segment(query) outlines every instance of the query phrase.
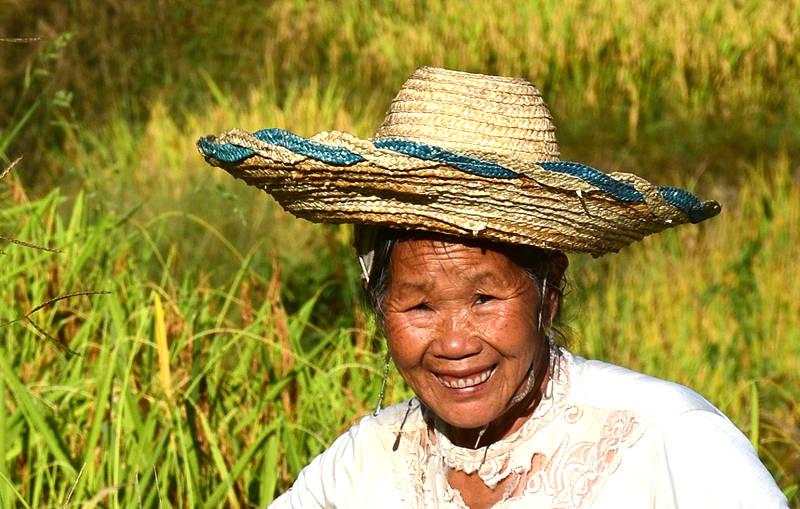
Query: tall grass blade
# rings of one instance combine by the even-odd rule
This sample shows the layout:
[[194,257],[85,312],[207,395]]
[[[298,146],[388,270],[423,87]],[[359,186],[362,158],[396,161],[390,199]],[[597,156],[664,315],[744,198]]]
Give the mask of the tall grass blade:
[[160,379],[163,391],[167,398],[171,400],[172,389],[172,385],[170,367],[170,360],[169,351],[167,343],[165,319],[161,299],[157,292],[153,294],[155,313],[154,319],[155,323],[155,331],[157,351],[160,369]]
[[755,379],[750,382],[750,401],[751,405],[750,418],[750,430],[749,437],[752,444],[756,451],[759,452],[760,448],[760,413],[759,392],[757,382]]
[[267,437],[276,432],[279,426],[280,422],[273,422],[260,432],[258,436],[240,456],[237,461],[231,469],[230,473],[229,480],[216,488],[209,498],[205,502],[203,509],[211,509],[217,506],[219,502],[228,490],[231,483],[240,476],[252,458],[261,447],[263,442]]
[[129,483],[125,484],[105,487],[99,490],[94,496],[81,506],[81,509],[93,509],[105,498],[121,489],[126,487]]
[[28,122],[40,105],[40,101],[36,100],[27,110],[19,121],[6,133],[0,138],[0,158],[6,154],[7,149],[10,144],[20,132],[27,122]]
[[4,380],[15,399],[27,421],[46,445],[49,453],[53,455],[56,460],[66,465],[73,464],[64,445],[50,425],[45,421],[43,409],[36,404],[29,391],[21,382],[9,365],[4,355],[0,355],[0,375]]

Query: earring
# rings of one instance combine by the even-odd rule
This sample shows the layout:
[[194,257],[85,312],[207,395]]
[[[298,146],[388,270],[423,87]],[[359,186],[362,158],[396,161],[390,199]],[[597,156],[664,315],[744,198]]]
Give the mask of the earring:
[[538,317],[538,327],[539,331],[543,331],[543,312],[545,304],[546,296],[547,284],[547,280],[548,274],[545,274],[543,279],[542,286],[540,294],[540,307]]
[[388,375],[390,363],[390,354],[388,351],[385,358],[385,363],[383,376],[378,399],[373,415],[377,417],[380,414],[382,401],[383,399]]
[[414,401],[414,397],[408,400],[408,404],[407,411],[399,429],[394,443],[392,449],[393,453],[397,451],[399,447],[400,441],[402,437],[402,431],[412,409],[412,405]]
[[549,375],[544,397],[547,399],[553,399],[554,379],[556,374],[556,370],[559,360],[560,351],[558,346],[555,341],[555,334],[551,324],[548,336],[548,345],[550,357]]

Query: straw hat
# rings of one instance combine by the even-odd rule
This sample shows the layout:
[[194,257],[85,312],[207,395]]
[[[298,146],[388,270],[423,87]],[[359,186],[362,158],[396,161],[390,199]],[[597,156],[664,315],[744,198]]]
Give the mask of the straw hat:
[[524,79],[479,75],[422,66],[411,75],[393,101],[383,124],[371,142],[342,132],[323,132],[307,139],[277,128],[251,133],[236,129],[198,140],[197,147],[208,162],[269,193],[291,214],[316,222],[347,223],[427,230],[447,234],[535,246],[556,251],[588,253],[596,257],[619,249],[646,236],[683,223],[703,221],[719,213],[720,205],[713,201],[702,202],[694,195],[682,189],[656,186],[632,174],[602,172],[576,162],[561,162],[551,115],[538,90]]

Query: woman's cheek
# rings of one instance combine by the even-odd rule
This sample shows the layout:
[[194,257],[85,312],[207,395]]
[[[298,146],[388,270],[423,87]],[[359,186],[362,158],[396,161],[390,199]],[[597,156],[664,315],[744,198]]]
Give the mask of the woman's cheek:
[[387,322],[387,338],[390,351],[397,367],[401,369],[412,369],[421,365],[425,352],[435,336],[435,328],[421,325],[418,320],[403,318]]

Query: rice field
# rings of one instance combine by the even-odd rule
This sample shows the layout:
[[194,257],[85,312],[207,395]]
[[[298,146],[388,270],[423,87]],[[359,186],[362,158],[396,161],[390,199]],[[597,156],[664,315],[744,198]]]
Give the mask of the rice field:
[[[338,128],[367,138],[376,130],[395,91],[413,68],[422,64],[525,77],[539,85],[554,114],[563,156],[609,171],[632,170],[662,184],[681,185],[724,204],[722,215],[698,226],[678,228],[599,260],[573,256],[566,317],[573,351],[689,385],[720,407],[751,440],[795,509],[800,507],[800,286],[796,282],[800,242],[800,1],[579,1],[507,2],[302,1],[196,3],[178,8],[163,2],[48,2],[9,2],[0,38],[42,36],[43,41],[0,42],[0,174],[0,186],[0,507],[66,508],[262,507],[289,486],[301,468],[376,403],[385,350],[361,299],[357,267],[349,248],[351,230],[295,220],[267,197],[205,164],[192,146],[197,137],[236,126],[251,130],[277,126],[305,135]],[[392,371],[387,399],[397,402],[410,394],[402,380]]]

